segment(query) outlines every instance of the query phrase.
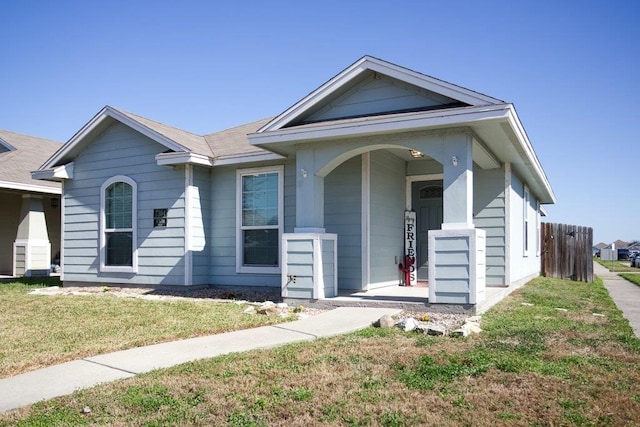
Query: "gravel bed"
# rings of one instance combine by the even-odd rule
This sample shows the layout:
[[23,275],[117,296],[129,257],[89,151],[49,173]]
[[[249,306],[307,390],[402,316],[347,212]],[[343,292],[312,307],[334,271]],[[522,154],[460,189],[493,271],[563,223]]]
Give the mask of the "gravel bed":
[[[141,298],[147,300],[168,301],[189,299],[202,301],[207,300],[213,302],[244,302],[255,305],[269,301],[276,303],[282,302],[279,288],[219,288],[211,287],[196,289],[173,289],[169,290],[129,287],[107,286],[59,287],[36,288],[31,294],[44,295],[90,295],[101,297]],[[464,314],[428,312],[417,312],[405,310],[395,316],[398,320],[413,318],[429,325],[436,325],[444,327],[449,330],[459,328],[469,316]],[[308,307],[304,307],[303,312],[308,316],[320,314],[329,310]]]

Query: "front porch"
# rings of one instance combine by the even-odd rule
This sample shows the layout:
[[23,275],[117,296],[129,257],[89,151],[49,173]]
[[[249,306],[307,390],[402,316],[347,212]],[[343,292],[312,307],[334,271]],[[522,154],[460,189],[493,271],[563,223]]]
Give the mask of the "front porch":
[[484,313],[520,286],[506,287],[487,287],[485,300],[479,304],[461,304],[429,303],[429,288],[424,286],[414,286],[410,287],[400,286],[390,286],[366,291],[341,291],[336,297],[316,300],[283,297],[283,301],[293,307],[302,305],[308,307],[331,309],[342,307],[368,307],[395,308],[403,310],[421,312],[458,313],[471,315]]

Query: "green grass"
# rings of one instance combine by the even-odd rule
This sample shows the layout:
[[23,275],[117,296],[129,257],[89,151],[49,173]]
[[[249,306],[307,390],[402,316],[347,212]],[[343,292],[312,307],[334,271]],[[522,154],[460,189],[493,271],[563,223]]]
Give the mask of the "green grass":
[[632,274],[634,273],[626,273],[620,274],[620,276],[633,283],[639,286],[640,286],[640,273],[639,275],[640,271],[639,269],[638,273]]
[[[348,335],[198,361],[81,391],[0,416],[0,426],[19,425],[130,425],[134,426],[187,425],[276,426],[339,425],[358,426],[469,425],[539,426],[548,425],[640,425],[640,343],[598,279],[594,284],[538,277],[482,316],[482,334],[466,338],[433,337],[397,329],[385,330],[370,328]],[[91,414],[81,414],[83,406],[91,407]]]
[[640,273],[640,269],[633,267],[631,267],[629,261],[604,261],[600,258],[595,257],[594,260],[612,272],[633,272]]
[[54,296],[28,295],[34,288],[59,284],[54,279],[32,279],[0,284],[0,343],[0,377],[10,376],[30,370],[88,356],[183,338],[212,334],[276,323],[283,321],[279,316],[252,316],[243,314],[244,306],[231,303],[213,303],[206,300],[196,301],[153,301],[130,298],[117,298],[105,292],[97,296]]

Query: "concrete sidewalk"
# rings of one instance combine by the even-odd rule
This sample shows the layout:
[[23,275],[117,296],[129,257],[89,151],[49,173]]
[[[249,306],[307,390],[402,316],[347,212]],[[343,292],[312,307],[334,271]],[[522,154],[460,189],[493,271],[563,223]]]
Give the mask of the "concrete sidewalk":
[[640,338],[640,287],[620,277],[617,273],[613,273],[598,263],[594,261],[594,274],[601,278],[605,287],[608,291],[611,297],[619,309],[623,312],[623,316],[628,320],[636,337]]
[[306,341],[343,334],[366,328],[385,314],[393,315],[399,313],[400,309],[358,307],[354,308],[345,307],[336,309],[308,318],[281,324],[153,345],[100,355],[57,365],[8,378],[0,379],[0,412],[5,412],[44,400],[72,393],[77,390],[94,386],[101,383],[132,377],[138,374],[197,360],[226,354],[274,347],[290,343]]

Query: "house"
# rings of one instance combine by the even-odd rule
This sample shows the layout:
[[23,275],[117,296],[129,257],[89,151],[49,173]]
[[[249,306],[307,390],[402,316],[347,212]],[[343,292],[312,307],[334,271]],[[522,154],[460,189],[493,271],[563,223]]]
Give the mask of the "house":
[[276,117],[205,135],[196,135],[107,105],[33,174],[35,178],[63,182],[63,283],[121,284],[157,286],[280,286],[285,299],[329,299],[341,293],[397,286],[405,276],[408,283],[427,282],[429,303],[477,304],[484,300],[487,286],[508,287],[526,282],[540,273],[540,205],[554,203],[556,199],[513,105],[370,56],[364,56]]
[[34,180],[31,176],[31,171],[35,170],[61,147],[60,143],[7,131],[0,129],[0,276],[40,276],[49,274],[53,262],[58,260],[60,249],[60,229],[61,215],[60,207],[61,187],[59,183]]

